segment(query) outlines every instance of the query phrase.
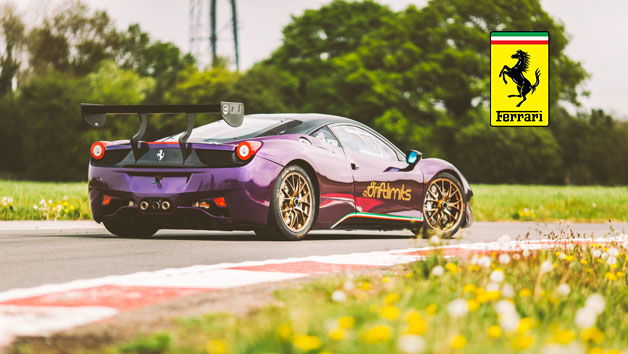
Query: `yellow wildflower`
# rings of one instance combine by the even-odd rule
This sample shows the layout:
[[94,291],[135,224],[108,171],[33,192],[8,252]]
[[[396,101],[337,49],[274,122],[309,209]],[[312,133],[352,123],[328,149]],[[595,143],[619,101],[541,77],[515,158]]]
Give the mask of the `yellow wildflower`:
[[437,305],[432,303],[433,304],[428,305],[426,309],[426,314],[430,316],[432,316],[436,314],[438,310],[438,306]]
[[604,334],[600,330],[595,327],[591,327],[593,328],[586,329],[581,332],[581,339],[584,341],[592,341],[598,344],[602,342],[604,338]]
[[617,276],[613,273],[612,272],[608,272],[605,274],[606,278],[610,281],[614,281],[617,280]]
[[329,333],[329,337],[333,340],[338,341],[342,341],[345,337],[345,330],[341,328],[333,328]]
[[479,266],[480,265],[470,265],[469,268],[470,271],[478,271],[480,269]]
[[304,351],[308,351],[320,348],[321,346],[321,340],[316,336],[303,334],[299,334],[294,337],[293,344],[295,347]]
[[520,320],[517,330],[518,333],[523,334],[527,332],[531,329],[533,325],[533,321],[532,318],[528,317],[525,317]]
[[388,277],[383,277],[382,280],[383,283],[388,283],[390,282],[390,278]]
[[226,341],[219,339],[212,339],[207,342],[206,347],[207,352],[211,354],[224,354],[228,352],[228,344]]
[[491,325],[488,330],[488,336],[491,338],[498,338],[502,335],[502,331],[500,327],[496,325]]
[[384,342],[390,340],[392,332],[389,326],[385,325],[376,325],[369,329],[366,333],[366,340],[369,342]]
[[458,272],[458,268],[456,264],[450,262],[445,265],[445,269],[449,271],[452,274],[456,274]]
[[410,271],[405,274],[405,278],[412,278],[414,274],[412,271]]
[[463,292],[466,293],[470,293],[474,292],[476,288],[474,284],[466,284],[463,288]]
[[586,259],[582,259],[581,262],[581,264],[586,265],[588,264],[588,261]]
[[347,329],[353,328],[353,327],[355,324],[355,319],[351,316],[343,316],[338,319],[338,325],[340,328]]
[[563,345],[565,345],[571,342],[575,339],[575,335],[573,331],[569,330],[558,330],[554,335],[552,339],[553,342],[559,343]]
[[408,326],[405,332],[409,334],[423,335],[426,331],[426,324],[423,318],[419,312],[415,310],[411,310],[406,313],[405,318],[408,324]]
[[595,347],[591,349],[588,353],[589,354],[604,354],[604,350],[603,349],[598,347]]
[[530,289],[525,288],[521,290],[520,289],[519,296],[522,297],[527,297],[531,296],[532,293]]
[[606,353],[607,354],[621,354],[621,352],[619,350],[615,349],[609,349],[611,350],[607,350]]
[[391,306],[386,306],[382,309],[381,313],[381,317],[388,320],[396,320],[399,316],[400,313],[398,308],[394,306],[390,305]]
[[386,305],[390,305],[396,302],[400,299],[400,295],[396,293],[391,293],[385,296],[384,302]]
[[461,349],[465,347],[467,343],[467,341],[466,337],[460,334],[457,334],[451,341],[450,343],[452,348],[457,349]]
[[371,285],[370,283],[365,281],[366,282],[360,282],[360,284],[359,285],[362,290],[369,290],[371,289]]
[[473,299],[469,299],[468,301],[467,299],[467,304],[468,310],[472,312],[477,310],[479,308],[480,304],[477,300]]
[[289,339],[292,335],[292,331],[291,327],[285,324],[281,324],[283,325],[278,326],[276,330],[277,335],[281,338],[284,339]]
[[616,275],[618,277],[623,277],[624,275],[624,273],[620,271],[621,272],[617,272]]
[[531,346],[534,342],[534,337],[530,335],[526,335],[524,334],[522,335],[518,335],[514,337],[511,341],[511,345],[514,350],[522,350],[527,348]]

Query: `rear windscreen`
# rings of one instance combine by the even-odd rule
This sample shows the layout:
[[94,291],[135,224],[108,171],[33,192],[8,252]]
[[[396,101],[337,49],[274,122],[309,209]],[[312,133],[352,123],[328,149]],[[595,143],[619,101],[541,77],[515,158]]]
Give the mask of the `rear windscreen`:
[[[229,126],[223,119],[195,128],[192,132],[187,142],[225,142],[250,138],[267,135],[271,132],[278,136],[286,130],[295,126],[301,123],[292,119],[282,118],[273,118],[251,117],[245,116],[242,125],[238,127]],[[177,141],[183,132],[163,139],[160,141]]]

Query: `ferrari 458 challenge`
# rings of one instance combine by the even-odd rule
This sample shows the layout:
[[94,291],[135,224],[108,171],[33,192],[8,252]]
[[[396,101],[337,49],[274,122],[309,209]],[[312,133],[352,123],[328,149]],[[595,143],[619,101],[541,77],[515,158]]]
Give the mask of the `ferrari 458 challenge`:
[[[447,237],[473,222],[469,201],[472,195],[471,187],[458,169],[448,162],[433,158],[422,159],[421,153],[415,150],[403,152],[376,131],[352,119],[325,114],[265,114],[245,115],[242,103],[223,102],[219,105],[154,105],[114,106],[82,104],[82,117],[91,127],[102,128],[107,114],[135,114],[139,116],[140,129],[131,139],[112,142],[98,141],[92,145],[89,169],[89,198],[93,217],[115,235],[123,237],[150,237],[161,229],[252,230],[261,237],[294,240],[303,239],[311,229],[360,229],[429,231]],[[156,141],[142,141],[149,115],[155,113],[187,113],[187,130]],[[194,118],[197,113],[218,113],[223,118],[194,129]]]

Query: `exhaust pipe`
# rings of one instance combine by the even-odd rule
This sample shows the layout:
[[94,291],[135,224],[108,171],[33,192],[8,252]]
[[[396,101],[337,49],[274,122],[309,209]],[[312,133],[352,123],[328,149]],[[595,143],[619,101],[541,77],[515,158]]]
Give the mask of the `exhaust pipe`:
[[151,209],[154,211],[156,211],[160,209],[160,203],[158,201],[155,201],[151,202]]
[[141,201],[140,205],[140,209],[143,211],[146,211],[149,207],[149,203],[146,201]]
[[162,210],[165,211],[169,210],[171,206],[171,203],[168,201],[162,201],[161,206]]

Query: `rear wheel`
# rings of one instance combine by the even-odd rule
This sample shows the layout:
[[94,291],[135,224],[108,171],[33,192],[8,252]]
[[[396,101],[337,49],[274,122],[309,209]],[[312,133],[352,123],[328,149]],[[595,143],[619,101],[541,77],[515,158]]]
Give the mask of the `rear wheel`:
[[292,165],[285,168],[280,174],[275,184],[271,199],[270,210],[267,227],[262,229],[256,229],[255,231],[258,236],[267,239],[299,240],[305,237],[312,227],[314,222],[317,205],[312,182],[308,174],[302,167],[296,165]]
[[425,238],[435,234],[443,238],[451,238],[458,230],[462,223],[466,207],[462,191],[462,185],[456,177],[448,173],[442,173],[431,181],[426,191],[423,208],[424,220],[421,234]]
[[148,238],[154,235],[158,230],[158,228],[143,220],[131,220],[128,218],[123,218],[121,219],[115,219],[103,221],[103,223],[106,229],[113,234],[119,237],[128,238]]

